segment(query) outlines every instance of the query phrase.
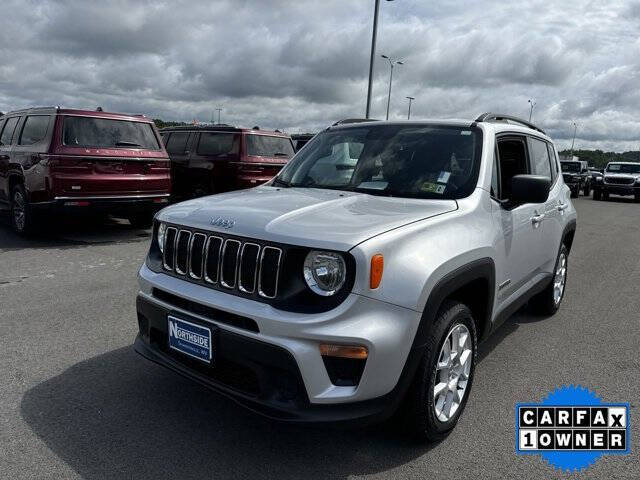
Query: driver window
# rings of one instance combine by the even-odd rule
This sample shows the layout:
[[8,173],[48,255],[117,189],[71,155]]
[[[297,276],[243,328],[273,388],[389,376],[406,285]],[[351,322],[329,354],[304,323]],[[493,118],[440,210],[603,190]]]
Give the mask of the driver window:
[[523,138],[507,138],[498,140],[498,154],[500,183],[501,187],[497,198],[501,200],[506,200],[510,199],[511,193],[511,180],[513,176],[528,173],[525,142]]

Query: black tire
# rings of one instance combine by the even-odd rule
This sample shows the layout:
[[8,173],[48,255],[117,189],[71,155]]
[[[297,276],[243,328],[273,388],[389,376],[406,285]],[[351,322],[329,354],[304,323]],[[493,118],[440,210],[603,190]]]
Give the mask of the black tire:
[[[465,407],[471,391],[477,358],[477,336],[475,323],[468,307],[458,302],[446,301],[442,306],[431,328],[426,343],[425,351],[410,388],[405,397],[402,414],[405,431],[410,433],[415,440],[431,442],[442,440],[451,432],[456,425]],[[436,369],[442,347],[449,334],[457,325],[463,325],[470,334],[471,340],[470,344],[472,349],[470,369],[462,400],[454,414],[445,422],[437,418],[433,393],[439,374]]]
[[608,201],[610,196],[608,192],[603,192],[602,195],[602,199],[606,201]]
[[151,227],[153,222],[154,214],[149,212],[145,212],[143,213],[139,213],[128,216],[127,218],[130,223],[133,227],[142,229],[146,229]]
[[640,193],[635,193],[634,196],[634,202],[636,203],[640,203]]
[[586,183],[583,189],[583,191],[584,195],[588,197],[590,194],[590,184]]
[[[554,274],[552,279],[548,286],[540,293],[532,298],[530,301],[530,306],[533,311],[541,315],[550,316],[557,312],[563,300],[566,289],[566,283],[568,276],[568,261],[569,253],[566,245],[562,244],[558,254],[554,268]],[[556,280],[556,273],[559,270],[561,258],[564,256],[565,261],[564,268],[564,284],[561,291],[559,300],[556,301],[554,293]]]
[[28,235],[36,231],[36,227],[35,216],[28,202],[26,192],[24,186],[21,184],[17,184],[11,189],[10,196],[10,210],[11,224],[14,231],[20,235]]
[[579,193],[578,186],[578,188],[572,188],[571,191],[571,198],[574,198],[578,197]]
[[593,199],[596,200],[601,200],[601,191],[598,189],[594,189],[593,194]]

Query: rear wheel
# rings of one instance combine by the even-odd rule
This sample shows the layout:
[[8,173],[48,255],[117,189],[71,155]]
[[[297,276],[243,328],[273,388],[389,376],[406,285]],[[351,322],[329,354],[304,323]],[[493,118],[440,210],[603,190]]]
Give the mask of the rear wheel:
[[26,192],[22,184],[17,184],[12,188],[11,193],[10,207],[11,217],[11,223],[15,232],[21,235],[26,235],[33,232],[35,229],[34,215],[28,202]]
[[556,313],[559,308],[564,296],[568,270],[568,248],[563,244],[560,249],[556,262],[552,282],[540,293],[531,299],[530,305],[536,312],[545,315],[552,315]]
[[590,194],[590,184],[588,183],[586,183],[583,189],[584,194],[585,196],[589,196]]
[[425,352],[414,378],[412,385],[405,399],[404,420],[406,430],[420,441],[437,441],[443,439],[456,425],[465,407],[471,389],[477,357],[477,337],[475,324],[470,310],[464,304],[448,301],[443,304],[433,325],[426,343]]
[[133,227],[138,228],[144,229],[149,228],[152,226],[154,214],[150,212],[146,212],[142,213],[139,213],[128,216],[127,218],[130,223]]
[[594,189],[593,194],[593,199],[596,200],[601,200],[601,191],[598,189]]

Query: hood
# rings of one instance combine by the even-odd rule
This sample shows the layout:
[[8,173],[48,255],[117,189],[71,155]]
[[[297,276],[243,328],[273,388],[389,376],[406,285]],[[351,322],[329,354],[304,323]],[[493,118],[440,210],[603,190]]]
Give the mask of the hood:
[[[305,188],[280,188],[262,186],[256,188],[194,199],[165,208],[158,215],[159,220],[215,232],[288,244],[345,251],[374,236],[398,227],[457,209],[457,202],[453,200],[435,200],[407,199],[377,196],[361,193]],[[219,218],[219,224],[227,224],[226,219],[234,222],[230,229],[212,225]]]

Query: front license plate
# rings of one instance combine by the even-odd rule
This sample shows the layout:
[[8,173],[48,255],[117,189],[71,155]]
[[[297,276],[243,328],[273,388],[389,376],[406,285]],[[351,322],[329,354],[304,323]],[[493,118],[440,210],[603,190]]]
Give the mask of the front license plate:
[[169,337],[169,347],[182,353],[207,363],[211,363],[212,355],[212,334],[210,328],[205,327],[170,316],[168,317]]

